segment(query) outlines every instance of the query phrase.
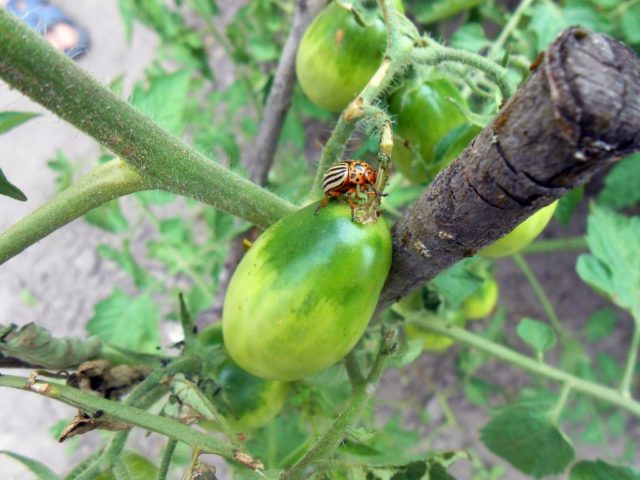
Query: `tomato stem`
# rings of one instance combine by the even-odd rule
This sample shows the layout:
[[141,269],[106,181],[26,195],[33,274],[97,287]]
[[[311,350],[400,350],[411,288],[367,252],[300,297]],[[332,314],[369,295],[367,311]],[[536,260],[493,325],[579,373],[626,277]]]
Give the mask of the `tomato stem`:
[[546,378],[566,384],[573,390],[624,409],[636,416],[640,417],[640,403],[622,394],[616,389],[605,387],[593,382],[585,380],[533,358],[487,339],[478,334],[467,331],[463,328],[440,322],[426,321],[417,315],[406,320],[428,331],[447,336],[463,344],[481,351],[528,371]]
[[300,460],[289,469],[285,470],[280,477],[281,480],[294,480],[308,478],[311,470],[314,465],[330,457],[338,447],[346,432],[358,418],[363,408],[375,392],[385,366],[387,359],[394,350],[396,335],[395,329],[382,333],[380,348],[369,373],[364,381],[360,382],[355,388],[345,408],[338,416],[331,426],[305,454]]
[[632,336],[629,348],[624,371],[620,385],[620,393],[627,398],[631,398],[631,387],[637,362],[638,352],[640,345],[640,318],[636,315],[634,319]]

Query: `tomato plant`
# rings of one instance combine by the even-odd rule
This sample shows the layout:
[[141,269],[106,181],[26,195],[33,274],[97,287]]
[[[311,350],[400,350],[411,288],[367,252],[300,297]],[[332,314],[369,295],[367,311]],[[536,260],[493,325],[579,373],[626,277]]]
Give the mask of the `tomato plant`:
[[484,248],[477,253],[480,255],[489,258],[497,258],[510,255],[519,251],[531,243],[544,229],[551,219],[558,205],[558,200],[537,211],[523,222],[517,226],[510,232],[490,245]]
[[[230,359],[226,359],[216,369],[215,375],[221,389],[213,399],[227,422],[232,429],[239,432],[245,432],[259,428],[274,418],[281,410],[285,402],[289,385],[278,381],[266,380],[253,376],[238,366]],[[199,333],[197,339],[204,346],[223,345],[222,325],[214,324]],[[221,427],[213,420],[203,420],[198,423],[207,429],[217,431]]]
[[[407,324],[405,327],[405,333],[408,339],[413,340],[421,340],[424,351],[440,353],[449,349],[454,343],[450,337],[443,335],[431,332],[413,324]],[[423,315],[426,322],[433,321],[445,321],[452,325],[463,327],[465,326],[467,319],[462,311],[458,310],[451,310],[442,315],[438,315],[430,312]]]
[[[133,451],[124,451],[122,455],[122,460],[131,478],[138,480],[152,480],[156,479],[158,467],[149,460],[143,456]],[[95,480],[117,480],[113,473],[108,474],[103,473],[96,475]]]
[[233,276],[225,299],[223,322],[225,344],[232,358],[247,371],[262,378],[289,381],[304,378],[337,362],[353,348],[369,322],[390,267],[391,245],[389,230],[384,220],[368,225],[360,225],[351,221],[349,206],[331,203],[314,215],[316,205],[310,205],[281,220],[264,232],[245,255]]
[[[466,119],[454,102],[458,102],[461,106],[466,107],[466,101],[454,84],[445,78],[422,81],[415,79],[406,83],[392,95],[389,105],[390,112],[395,116],[397,137],[393,152],[395,165],[400,173],[413,182],[420,183],[431,181],[439,171],[448,165],[480,130],[477,126],[467,123]],[[440,152],[435,152],[440,143],[447,135],[455,130],[456,137]]]
[[[365,19],[357,19],[347,6],[337,1],[332,1],[314,20],[305,33],[299,46],[296,61],[296,75],[303,91],[316,105],[331,111],[341,111],[363,89],[380,64],[386,44],[386,33],[384,24],[377,10],[369,11],[360,4],[355,3],[355,7]],[[396,0],[396,8],[403,12],[402,1]]]

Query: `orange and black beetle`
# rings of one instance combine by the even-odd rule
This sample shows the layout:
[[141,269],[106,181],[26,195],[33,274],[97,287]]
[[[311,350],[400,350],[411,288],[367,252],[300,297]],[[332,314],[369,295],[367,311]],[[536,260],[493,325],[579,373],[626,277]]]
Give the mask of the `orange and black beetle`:
[[325,172],[322,185],[325,196],[316,210],[316,213],[327,204],[329,197],[339,197],[343,195],[347,195],[347,200],[351,208],[351,216],[353,221],[355,205],[350,197],[353,195],[358,199],[360,198],[359,193],[363,191],[367,194],[378,194],[374,187],[377,177],[377,171],[367,163],[363,161],[353,160],[349,160],[334,164]]

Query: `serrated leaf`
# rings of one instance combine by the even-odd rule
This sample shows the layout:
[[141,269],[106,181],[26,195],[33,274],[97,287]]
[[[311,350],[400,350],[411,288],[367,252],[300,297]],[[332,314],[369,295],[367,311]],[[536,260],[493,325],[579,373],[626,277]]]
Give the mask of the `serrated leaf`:
[[144,89],[139,86],[135,88],[131,104],[155,121],[158,125],[175,134],[180,134],[184,127],[184,112],[191,81],[191,72],[183,70],[177,72],[156,77],[152,79],[148,88]]
[[50,469],[45,465],[40,462],[13,452],[2,450],[0,453],[5,455],[18,461],[28,468],[31,472],[35,474],[38,480],[59,480],[59,477]]
[[594,205],[588,218],[587,233],[587,241],[591,254],[586,254],[579,256],[577,264],[577,272],[581,279],[597,291],[607,294],[615,304],[631,313],[634,318],[640,318],[640,256],[640,217],[628,217]]
[[605,178],[604,182],[604,186],[598,195],[597,201],[600,205],[615,209],[619,209],[632,206],[640,202],[640,169],[640,153],[636,153],[623,159],[613,166]]
[[413,340],[409,340],[401,345],[397,351],[389,358],[389,364],[396,368],[400,368],[409,364],[416,360],[422,352],[423,348],[423,342],[420,338]]
[[574,213],[576,208],[584,197],[584,186],[579,187],[574,189],[560,199],[555,214],[556,219],[563,225],[568,225]]
[[53,337],[48,330],[32,323],[30,323],[18,329],[14,325],[6,327],[0,324],[0,353],[16,358],[31,364],[47,368],[59,370],[75,366],[89,359],[94,358],[100,353],[103,344],[98,338],[92,337],[84,340],[73,337]]
[[595,461],[581,461],[575,464],[572,468],[569,476],[569,480],[636,480],[640,479],[640,473],[635,472],[628,468],[612,465],[600,460]]
[[121,210],[119,200],[115,199],[104,204],[90,211],[85,215],[85,219],[92,225],[114,233],[122,232],[128,230],[128,222]]
[[23,112],[8,111],[4,112],[0,112],[0,134],[5,133],[14,128],[26,122],[31,119],[36,117],[40,115],[39,113],[31,112]]
[[441,273],[432,280],[432,283],[443,297],[445,298],[452,309],[457,309],[466,298],[467,298],[483,284],[484,279],[475,273],[469,268],[478,260],[470,258],[462,261],[458,263]]
[[133,278],[135,284],[138,288],[142,288],[150,283],[152,279],[148,273],[137,263],[130,250],[130,240],[124,240],[122,251],[106,245],[99,245],[97,249],[98,253],[104,258],[108,259],[116,263],[128,274]]
[[487,38],[481,24],[471,22],[473,23],[468,23],[457,29],[450,39],[450,42],[453,47],[470,51],[477,52],[489,46],[491,43]]
[[615,311],[609,308],[605,308],[594,312],[589,318],[585,330],[586,337],[591,343],[602,339],[610,335],[614,329],[618,319]]
[[546,411],[526,406],[514,406],[506,409],[492,419],[481,431],[481,439],[493,453],[505,459],[515,467],[523,472],[538,478],[543,476],[562,472],[574,458],[575,454],[573,447],[565,435],[552,421]]
[[27,199],[26,195],[17,187],[10,182],[9,181],[4,174],[0,168],[0,194],[20,201],[26,201]]
[[129,296],[120,289],[116,287],[108,298],[96,304],[94,308],[94,314],[86,326],[88,332],[99,337],[105,341],[128,349],[145,352],[155,352],[160,343],[159,328],[159,322],[160,314],[159,310],[153,301],[147,294],[134,298]]
[[516,331],[519,337],[536,352],[543,353],[555,346],[557,339],[552,329],[546,324],[531,318],[526,317],[521,320],[517,326]]

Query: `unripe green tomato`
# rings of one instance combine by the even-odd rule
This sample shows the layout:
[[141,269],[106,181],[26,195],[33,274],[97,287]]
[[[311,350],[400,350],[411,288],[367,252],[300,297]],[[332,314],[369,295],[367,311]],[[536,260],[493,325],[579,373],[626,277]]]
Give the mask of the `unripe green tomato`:
[[[423,345],[423,349],[430,352],[441,353],[449,349],[454,342],[451,338],[425,330],[414,324],[407,324],[405,327],[405,334],[408,340],[421,340]],[[464,314],[460,311],[453,311],[448,313],[448,319],[450,323],[456,326],[464,327],[466,320]],[[429,318],[428,313],[425,317]]]
[[349,205],[332,202],[315,214],[316,204],[312,204],[280,220],[262,234],[245,255],[232,277],[225,299],[223,314],[224,343],[229,354],[240,367],[261,378],[286,381],[299,380],[322,370],[342,359],[355,345],[363,333],[373,313],[391,264],[391,239],[389,229],[382,218],[375,224],[362,225],[352,222]]
[[[137,453],[130,451],[124,451],[122,454],[122,459],[124,464],[127,469],[132,480],[155,480],[157,476],[157,468],[151,461]],[[115,477],[113,473],[108,474],[104,473],[94,476],[94,480],[115,480]]]
[[436,164],[436,145],[452,130],[465,124],[467,120],[456,106],[446,98],[450,97],[466,107],[466,101],[453,83],[446,79],[436,79],[422,82],[409,82],[402,88],[394,93],[390,99],[389,110],[396,120],[396,138],[393,151],[393,162],[398,171],[406,178],[415,183],[429,182],[458,155],[479,132],[481,127],[469,124],[443,154]]
[[497,281],[492,277],[487,277],[483,283],[473,294],[462,302],[461,309],[467,320],[476,320],[485,318],[493,312],[497,302],[499,290]]
[[479,251],[478,254],[487,258],[497,258],[514,254],[530,244],[544,229],[551,219],[558,205],[557,200],[549,205],[537,211],[509,233],[488,246]]
[[[232,429],[239,432],[244,432],[260,428],[274,418],[281,410],[287,397],[288,387],[287,383],[262,379],[254,376],[239,367],[232,360],[227,360],[221,366],[217,373],[225,400],[229,408],[219,407],[220,411]],[[222,325],[213,323],[198,334],[197,339],[203,345],[223,344]],[[208,430],[219,431],[220,427],[216,422],[209,420],[203,420],[197,423]]]
[[[332,1],[313,21],[306,31],[300,43],[296,59],[296,74],[302,90],[314,104],[331,111],[339,111],[345,108],[366,85],[381,63],[386,44],[386,31],[384,23],[378,14],[365,19],[368,23],[367,27],[358,23],[352,13],[336,1]],[[395,5],[400,12],[404,11],[401,0],[396,0]]]

